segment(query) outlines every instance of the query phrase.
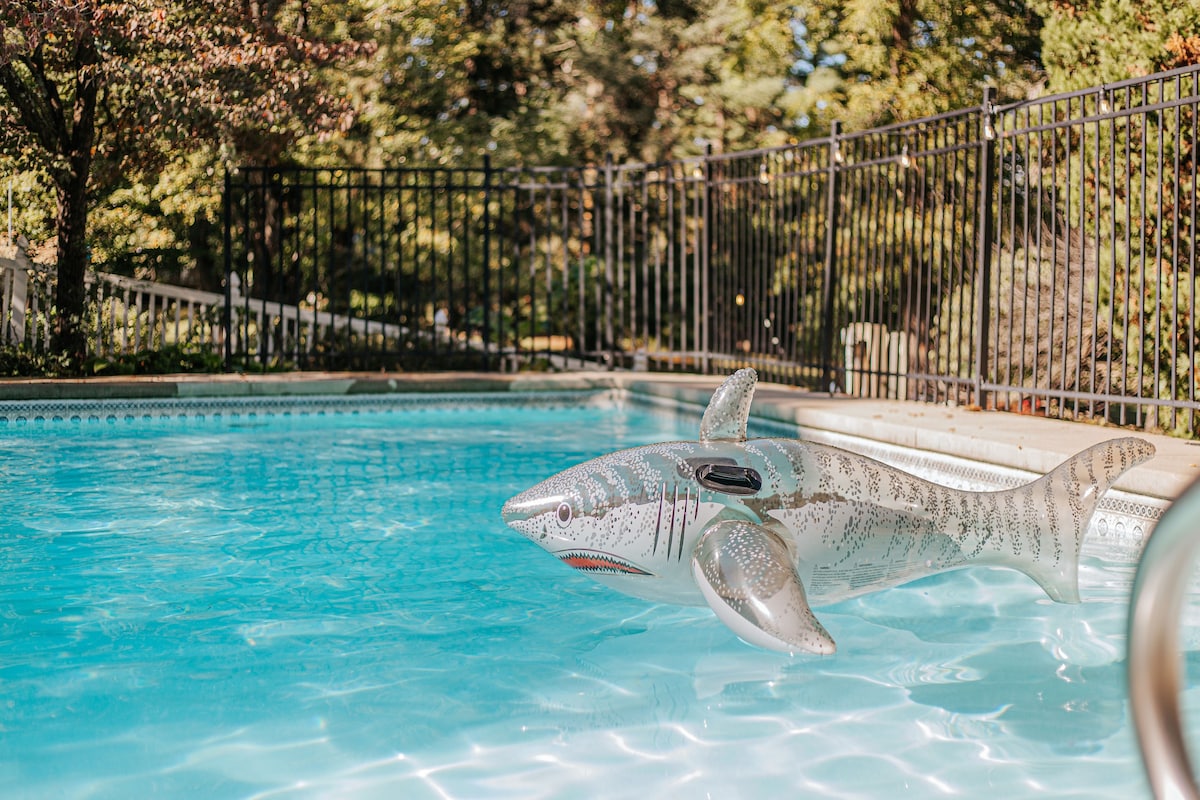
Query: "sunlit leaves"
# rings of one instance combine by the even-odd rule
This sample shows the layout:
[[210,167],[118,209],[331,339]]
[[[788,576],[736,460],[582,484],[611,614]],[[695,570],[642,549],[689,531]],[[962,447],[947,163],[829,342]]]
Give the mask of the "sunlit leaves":
[[816,132],[826,128],[831,120],[838,119],[849,129],[861,129],[891,121],[912,119],[979,104],[984,86],[996,87],[1002,100],[1024,98],[1041,78],[1040,39],[1041,19],[1026,0],[977,0],[965,3],[946,3],[935,0],[806,0],[798,6],[799,32],[807,53],[797,69],[805,78],[798,109]]
[[1200,4],[1178,0],[1147,0],[1135,3],[1121,0],[1031,0],[1034,6],[1046,19],[1043,51],[1052,88],[1062,91],[1138,77],[1200,61]]
[[371,55],[373,44],[311,36],[308,30],[308,0],[246,3],[236,0],[133,0],[125,2],[86,0],[0,0],[0,106],[4,115],[0,129],[0,154],[19,168],[33,168],[48,176],[57,191],[58,302],[64,326],[55,336],[64,351],[79,355],[82,338],[71,322],[81,314],[90,185],[104,192],[139,174],[151,175],[181,152],[217,144],[219,150],[238,160],[276,160],[301,136],[348,130],[353,120],[354,106],[313,77],[317,69]]
[[352,41],[334,42],[291,33],[280,22],[297,13],[289,4],[263,4],[255,16],[247,4],[225,0],[139,0],[120,2],[0,0],[0,20],[6,29],[0,51],[0,68],[12,72],[5,105],[27,108],[25,131],[37,139],[49,160],[63,155],[80,123],[79,86],[89,76],[101,86],[94,154],[119,169],[144,167],[163,137],[178,148],[217,139],[252,157],[273,158],[293,139],[310,131],[346,130],[353,119],[353,107],[344,99],[330,93],[312,77],[317,68],[370,55],[371,45]]

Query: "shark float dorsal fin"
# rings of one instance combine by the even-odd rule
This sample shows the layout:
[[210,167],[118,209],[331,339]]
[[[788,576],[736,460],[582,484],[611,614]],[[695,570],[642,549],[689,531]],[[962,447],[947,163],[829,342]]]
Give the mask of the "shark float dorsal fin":
[[758,376],[753,369],[741,369],[728,377],[714,393],[706,409],[701,422],[699,437],[700,441],[725,440],[744,441],[746,437],[748,419]]
[[836,644],[811,611],[804,588],[793,567],[787,546],[779,536],[765,527],[748,522],[730,520],[713,525],[704,535],[693,552],[692,563],[693,578],[711,609],[740,638],[751,644],[783,652],[803,652],[826,655],[836,652]]

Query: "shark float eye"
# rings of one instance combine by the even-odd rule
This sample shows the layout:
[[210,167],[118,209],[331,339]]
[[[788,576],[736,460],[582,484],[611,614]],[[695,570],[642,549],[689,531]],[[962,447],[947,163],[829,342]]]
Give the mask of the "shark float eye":
[[573,510],[570,504],[566,502],[559,503],[556,513],[556,518],[560,527],[566,527],[571,523],[573,516]]

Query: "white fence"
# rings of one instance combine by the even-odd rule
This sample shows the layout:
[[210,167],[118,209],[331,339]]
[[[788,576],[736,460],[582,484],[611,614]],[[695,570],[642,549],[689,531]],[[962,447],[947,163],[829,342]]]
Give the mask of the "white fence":
[[0,256],[0,345],[24,342],[26,326],[29,272],[25,267],[25,262]]
[[[395,347],[410,336],[409,329],[403,326],[320,310],[315,303],[293,305],[259,299],[243,294],[240,277],[235,273],[230,275],[231,321],[232,352],[249,354],[259,358],[277,356],[298,360],[310,353],[321,343],[335,337],[343,338],[342,346],[357,341],[370,344],[372,350],[386,350]],[[244,340],[247,347],[240,347]]]
[[[85,280],[91,301],[85,313],[90,346],[97,356],[157,349],[173,345],[195,344],[200,346],[219,347],[224,344],[220,318],[225,299],[223,295],[133,279],[101,272],[90,272]],[[53,327],[55,270],[31,262],[22,250],[15,248],[0,256],[0,346],[19,346],[32,350],[43,350],[48,346]]]
[[845,389],[847,394],[865,397],[883,397],[908,399],[908,380],[905,376],[910,367],[908,337],[904,332],[890,331],[882,324],[858,322],[841,328],[840,335],[844,349]]
[[[232,354],[300,359],[331,336],[372,341],[372,347],[402,341],[409,333],[401,326],[326,312],[313,307],[272,302],[243,295],[237,275],[231,276],[229,330],[226,334],[225,295],[98,272],[87,274],[86,283],[90,299],[86,313],[90,349],[98,356],[156,350],[177,345],[223,353],[227,338]],[[37,351],[47,349],[53,326],[55,270],[32,263],[21,249],[15,248],[0,253],[0,346],[17,346]]]

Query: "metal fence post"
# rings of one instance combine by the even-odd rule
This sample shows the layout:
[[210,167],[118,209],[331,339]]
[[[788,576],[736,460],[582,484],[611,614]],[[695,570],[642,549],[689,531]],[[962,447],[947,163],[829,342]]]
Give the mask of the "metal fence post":
[[832,395],[836,390],[836,383],[833,351],[834,347],[833,331],[835,300],[834,284],[835,279],[837,236],[840,206],[840,167],[843,160],[839,140],[842,124],[836,120],[831,123],[825,220],[826,224],[824,247],[824,268],[822,292],[821,348],[822,370],[822,384]]
[[711,282],[711,256],[713,245],[711,214],[712,206],[712,187],[711,164],[713,149],[712,143],[708,142],[703,160],[704,167],[702,174],[703,179],[701,224],[703,228],[704,249],[699,255],[698,261],[701,272],[701,283],[702,303],[697,311],[701,320],[701,339],[700,343],[702,373],[709,374],[712,370],[711,316],[712,312]]
[[223,342],[223,367],[225,372],[232,372],[232,309],[231,284],[233,268],[232,263],[232,184],[230,171],[227,167],[224,174],[223,216],[224,232],[223,242],[224,250],[225,284],[225,301],[221,319]]
[[483,250],[482,257],[483,279],[483,295],[482,338],[486,371],[490,371],[494,369],[491,345],[491,307],[492,303],[491,286],[491,235],[492,231],[490,207],[492,182],[492,167],[490,155],[485,153],[483,159]]
[[989,368],[988,353],[992,251],[995,235],[994,205],[993,194],[995,163],[995,132],[993,116],[994,89],[986,87],[981,108],[980,138],[978,218],[976,228],[976,273],[978,304],[976,311],[975,403],[981,407],[986,407],[984,388]]
[[601,349],[606,352],[608,362],[607,367],[610,371],[615,365],[615,350],[613,317],[614,309],[613,287],[614,283],[614,263],[615,257],[613,229],[615,212],[614,179],[614,164],[612,152],[606,154],[604,173],[605,177],[604,264],[604,284],[603,289],[605,322],[604,324],[605,338]]

